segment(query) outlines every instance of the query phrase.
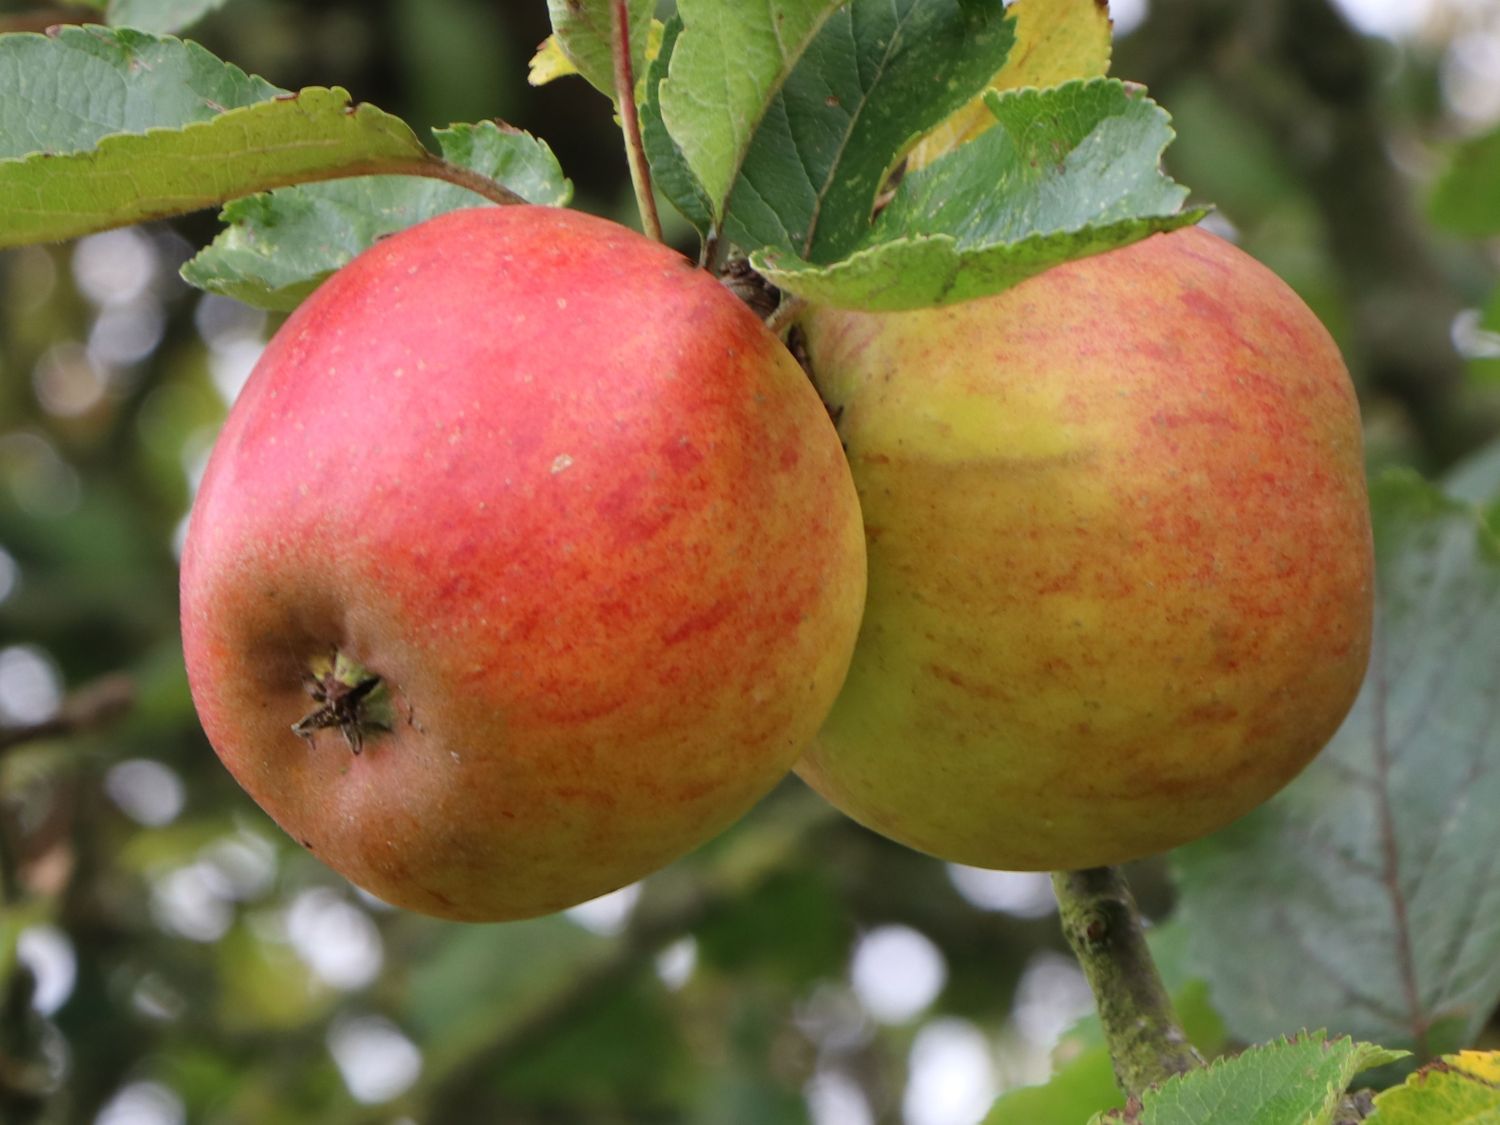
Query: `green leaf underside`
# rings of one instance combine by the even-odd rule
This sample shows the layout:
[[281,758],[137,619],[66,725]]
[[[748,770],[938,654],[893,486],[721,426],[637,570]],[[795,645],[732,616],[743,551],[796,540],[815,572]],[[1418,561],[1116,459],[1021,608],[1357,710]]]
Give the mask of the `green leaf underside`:
[[986,97],[998,125],[904,180],[859,249],[840,262],[824,266],[776,250],[759,253],[754,262],[775,284],[817,303],[876,310],[892,310],[952,303],[995,293],[1062,262],[1126,245],[1152,233],[1195,223],[1205,212],[1180,210],[1187,192],[1160,172],[1160,155],[1173,136],[1168,115],[1145,95],[1114,79],[1093,79],[1043,90],[1025,89]]
[[1143,1095],[1141,1109],[1116,1110],[1096,1120],[1142,1125],[1328,1125],[1351,1080],[1361,1071],[1396,1061],[1402,1054],[1344,1038],[1329,1042],[1323,1032],[1316,1032],[1251,1047],[1242,1054],[1217,1060],[1208,1067],[1175,1077]]
[[[560,47],[585,79],[613,100],[615,86],[614,73],[611,0],[548,0],[553,29]],[[631,55],[635,76],[643,74],[646,47],[655,6],[654,0],[628,0],[627,8],[630,22]]]
[[1500,916],[1500,708],[1500,543],[1475,504],[1458,502],[1411,474],[1393,472],[1372,487],[1377,552],[1377,629],[1370,670],[1352,713],[1327,748],[1290,787],[1226,831],[1175,853],[1183,920],[1192,935],[1192,955],[1231,1031],[1255,1041],[1306,1023],[1435,1055],[1472,1039],[1500,998],[1500,961],[1493,946]]
[[661,86],[674,55],[683,26],[680,16],[675,16],[665,24],[660,52],[648,72],[644,99],[640,111],[643,143],[655,187],[701,234],[706,236],[713,224],[711,202],[686,162],[681,150],[667,129],[661,114]]
[[1434,222],[1455,233],[1477,237],[1500,234],[1500,127],[1457,146],[1450,163],[1435,186],[1431,200],[1430,212]]
[[720,0],[679,0],[677,17],[685,28],[660,91],[660,115],[711,203],[710,209],[718,219],[758,128],[775,95],[802,58],[813,38],[844,0],[751,0],[728,4]]
[[161,33],[175,32],[190,26],[209,13],[223,6],[226,0],[110,0],[108,7],[108,20],[110,24]]
[[[288,188],[233,201],[221,216],[230,226],[182,269],[183,278],[195,286],[268,309],[289,311],[332,273],[380,238],[442,213],[469,206],[486,205],[487,201],[462,187],[430,179],[406,176],[373,176]],[[571,200],[572,188],[547,145],[531,135],[487,122],[434,131],[445,159],[495,179],[532,203],[561,206]]]
[[153,128],[177,128],[213,120],[229,110],[255,105],[288,92],[221,61],[198,45],[126,29],[64,26],[53,35],[19,34],[0,36],[0,160],[38,153],[65,154],[88,151],[110,134],[141,133]]
[[295,182],[409,169],[433,159],[404,122],[370,105],[353,106],[345,90],[312,88],[227,112],[181,128],[106,136],[90,151],[56,155],[41,153],[0,163],[0,247],[75,237],[93,231],[207,207],[249,193]]
[[983,90],[1005,61],[1014,37],[1014,24],[999,4],[961,3],[957,0],[854,0],[828,17],[772,101],[752,139],[729,195],[723,226],[729,240],[748,250],[779,249],[820,265],[840,260],[862,245],[869,234],[875,200],[893,167],[917,139]]

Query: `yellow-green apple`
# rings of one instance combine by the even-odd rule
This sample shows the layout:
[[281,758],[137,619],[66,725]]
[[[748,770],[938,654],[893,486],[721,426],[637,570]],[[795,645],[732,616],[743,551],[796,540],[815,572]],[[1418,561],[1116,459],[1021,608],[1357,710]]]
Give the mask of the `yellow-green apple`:
[[1326,742],[1349,709],[1366,667],[1372,615],[1372,556],[1357,400],[1336,347],[1314,315],[1284,283],[1239,249],[1199,229],[1187,229],[1052,269],[998,296],[939,309],[882,314],[816,309],[803,323],[817,386],[837,416],[863,506],[869,550],[869,598],[853,666],[829,720],[797,772],[839,808],[878,832],[948,860],[1003,869],[1060,869],[1112,864],[1171,847],[1216,829],[1261,803],[1294,776]]
[[719,832],[783,777],[823,720],[846,672],[864,599],[864,545],[854,488],[829,416],[797,363],[735,296],[674,252],[606,221],[563,210],[516,206],[449,213],[377,244],[327,281],[278,331],[225,423],[194,506],[182,564],[182,629],[191,689],[206,733],[232,774],[285,830],[352,881],[394,904],[455,919],[515,919],[561,909],[642,877]]

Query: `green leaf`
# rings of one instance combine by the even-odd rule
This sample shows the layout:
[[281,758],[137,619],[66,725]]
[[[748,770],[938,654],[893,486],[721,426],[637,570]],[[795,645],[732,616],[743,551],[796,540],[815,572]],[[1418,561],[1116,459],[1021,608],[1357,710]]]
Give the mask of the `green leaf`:
[[1374,1112],[1366,1120],[1369,1125],[1500,1125],[1500,1052],[1465,1051],[1445,1058],[1410,1075],[1404,1085],[1384,1091],[1376,1097]]
[[[287,188],[234,201],[221,214],[228,228],[182,268],[182,276],[192,285],[268,309],[291,310],[329,275],[380,238],[445,212],[487,202],[467,189],[435,180],[408,176],[374,176]],[[547,144],[526,133],[487,122],[434,131],[445,159],[496,180],[532,203],[560,206],[571,200],[572,188]]]
[[226,0],[109,0],[107,21],[113,26],[123,26],[159,33],[175,32],[191,25],[207,14],[223,6]]
[[674,16],[665,26],[660,52],[652,63],[646,78],[645,95],[640,110],[643,143],[655,187],[705,237],[713,224],[711,204],[702,186],[688,166],[680,148],[669,133],[662,118],[660,91],[683,27],[681,18]]
[[1494,442],[1460,462],[1444,480],[1444,490],[1450,497],[1484,508],[1500,499],[1500,442]]
[[1031,89],[986,95],[997,125],[904,180],[860,248],[842,261],[824,267],[782,251],[757,254],[754,264],[776,284],[819,304],[886,310],[946,304],[995,293],[1062,262],[1128,244],[1154,232],[1175,229],[1197,220],[1203,211],[1180,211],[1187,191],[1161,173],[1159,157],[1173,136],[1168,115],[1138,89],[1113,79],[1093,79],[1042,90]]
[[596,1121],[621,1103],[658,1107],[684,1102],[696,1076],[693,1056],[683,1048],[683,1032],[657,981],[638,978],[606,992],[554,1031],[520,1046],[496,1076],[496,1084],[513,1103],[555,1105],[561,1097]]
[[220,60],[198,45],[124,29],[65,26],[52,35],[15,34],[0,37],[0,160],[41,152],[59,154],[86,152],[111,133],[142,133],[151,128],[178,128],[215,119],[227,111],[267,101],[287,92]]
[[1232,1033],[1246,1040],[1264,1039],[1302,1023],[1434,1054],[1471,1040],[1500,999],[1500,964],[1493,937],[1500,928],[1500,895],[1493,894],[1500,862],[1500,715],[1496,707],[1496,671],[1500,666],[1500,542],[1473,505],[1456,501],[1410,473],[1392,473],[1372,488],[1377,554],[1377,629],[1370,670],[1355,708],[1326,750],[1281,794],[1225,831],[1175,853],[1183,921],[1190,931],[1193,957]]
[[456,1060],[462,1060],[478,1045],[491,1042],[513,1023],[522,1022],[551,1001],[575,976],[609,952],[609,943],[577,928],[559,915],[495,927],[432,927],[433,947],[414,958],[397,1003],[400,1018],[426,1041],[441,1044],[430,1063],[439,1072]]
[[[1047,87],[1078,79],[1104,76],[1108,71],[1112,53],[1111,22],[1107,5],[1093,0],[1015,0],[1009,9],[1016,18],[1016,42],[1003,67],[989,84],[994,91],[1034,87]],[[921,168],[995,125],[984,98],[979,96],[924,137],[908,156],[908,169]]]
[[[729,240],[748,250],[778,249],[822,265],[843,258],[866,241],[876,199],[894,166],[918,138],[981,91],[1006,59],[1013,37],[1013,23],[999,3],[966,6],[954,0],[854,0],[828,17],[772,101],[753,137],[730,192],[723,225]],[[683,146],[713,199],[715,187]]]
[[[548,144],[530,133],[491,120],[474,125],[458,124],[433,131],[443,156],[449,162],[476,171],[506,187],[530,203],[549,206],[565,206],[572,200],[573,188]],[[467,206],[472,204],[475,195],[459,187]],[[436,189],[453,185],[429,185]]]
[[1496,286],[1490,294],[1480,314],[1476,327],[1482,341],[1483,350],[1468,361],[1467,367],[1469,375],[1473,379],[1493,384],[1500,381],[1500,286]]
[[[583,77],[611,99],[615,97],[612,20],[612,0],[547,0],[557,46]],[[644,74],[655,0],[628,0],[627,7],[630,25],[630,46],[634,75]]]
[[764,3],[725,3],[721,0],[679,0],[677,20],[686,27],[660,94],[662,119],[712,202],[711,209],[717,219],[768,107],[812,40],[843,0],[768,0]]
[[1358,1072],[1397,1060],[1403,1054],[1343,1038],[1329,1042],[1321,1031],[1252,1047],[1238,1056],[1218,1060],[1205,1068],[1177,1076],[1143,1094],[1140,1107],[1113,1111],[1095,1120],[1123,1125],[1204,1125],[1215,1121],[1238,1125],[1329,1125],[1348,1084]]
[[1457,146],[1447,168],[1436,184],[1430,202],[1430,213],[1434,223],[1458,234],[1481,237],[1500,233],[1500,127]]
[[837,895],[823,872],[809,870],[774,876],[697,929],[700,965],[743,983],[754,971],[804,986],[838,975],[849,952],[848,919],[837,906]]
[[0,163],[0,247],[71,238],[97,230],[195,210],[250,193],[292,183],[352,175],[410,170],[434,160],[403,121],[369,105],[353,106],[346,90],[311,87],[292,95],[239,108],[181,128],[106,136],[90,151],[56,155],[41,153]]

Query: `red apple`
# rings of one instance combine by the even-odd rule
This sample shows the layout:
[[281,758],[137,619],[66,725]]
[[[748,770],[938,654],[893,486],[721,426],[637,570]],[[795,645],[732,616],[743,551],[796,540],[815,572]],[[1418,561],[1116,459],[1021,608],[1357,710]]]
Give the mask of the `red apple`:
[[182,629],[191,688],[204,728],[231,773],[282,827],[336,870],[390,903],[457,920],[513,919],[562,909],[644,876],[724,829],[783,776],[819,726],[845,675],[864,599],[864,543],[850,473],[823,405],[796,362],[732,294],[677,254],[611,223],[564,210],[516,206],[453,212],[385,240],[337,273],[297,310],[273,340],[227,420],[195,503],[182,564]]
[[877,831],[949,860],[1002,869],[1061,869],[1113,864],[1171,847],[1221,827],[1274,794],[1324,745],[1349,709],[1365,672],[1372,618],[1372,553],[1357,399],[1334,342],[1294,292],[1246,253],[1196,228],[1054,268],[998,296],[939,309],[883,314],[817,309],[805,319],[816,384],[838,415],[869,530],[869,600],[847,686],[799,773],[840,808]]

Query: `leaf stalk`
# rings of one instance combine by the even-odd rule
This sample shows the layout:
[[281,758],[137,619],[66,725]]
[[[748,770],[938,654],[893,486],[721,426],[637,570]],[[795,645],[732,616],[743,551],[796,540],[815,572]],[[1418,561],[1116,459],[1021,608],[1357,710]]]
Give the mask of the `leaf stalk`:
[[635,98],[635,78],[633,69],[628,7],[626,0],[612,0],[612,43],[615,77],[616,101],[622,124],[630,173],[644,232],[655,241],[664,242],[660,219],[655,200]]

